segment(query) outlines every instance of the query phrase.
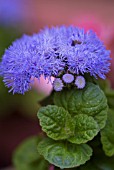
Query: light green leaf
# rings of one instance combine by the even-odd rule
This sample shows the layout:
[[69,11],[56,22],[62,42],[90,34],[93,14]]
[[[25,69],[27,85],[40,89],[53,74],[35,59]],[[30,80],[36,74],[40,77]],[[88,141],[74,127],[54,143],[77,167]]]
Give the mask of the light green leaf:
[[98,123],[101,129],[105,126],[107,118],[107,113],[108,109],[107,100],[105,96],[103,91],[99,88],[99,86],[92,83],[88,82],[85,87],[85,88],[80,90],[75,88],[70,90],[66,90],[66,89],[61,92],[56,92],[54,96],[54,102],[56,105],[64,107],[67,110],[73,115],[75,116],[77,114],[86,114],[86,115],[94,117],[94,118]]
[[110,110],[108,114],[108,117],[106,125],[104,128],[103,130],[102,128],[101,135],[101,141],[103,145],[103,150],[104,150],[106,155],[109,156],[113,156],[114,154],[114,110]]
[[88,146],[90,145],[84,144],[78,145],[70,143],[66,141],[55,141],[51,139],[47,138],[45,139],[39,143],[38,148],[39,153],[44,156],[44,158],[50,162],[52,164],[61,168],[70,168],[78,166],[85,163],[85,162],[89,160],[91,155],[92,155],[92,149]]
[[74,136],[69,138],[68,141],[72,142],[73,143],[79,144],[88,142],[88,141],[93,139],[98,133],[100,129],[99,128],[98,124],[97,123],[94,119],[93,117],[85,115],[86,114],[78,114],[80,115],[76,115],[74,118],[75,126],[75,132]]
[[40,121],[40,125],[42,126],[42,130],[47,133],[47,135],[51,138],[55,139],[56,140],[65,139],[71,136],[72,134],[73,136],[74,128],[73,122],[70,115],[64,108],[53,105],[48,105],[48,106],[40,108],[40,109],[37,115],[38,115],[38,117]]
[[18,147],[14,153],[13,156],[13,163],[16,168],[16,170],[47,170],[49,165],[47,161],[43,159],[42,158],[39,154],[37,150],[37,146],[41,139],[35,136],[33,137],[32,137],[26,140],[20,145]]

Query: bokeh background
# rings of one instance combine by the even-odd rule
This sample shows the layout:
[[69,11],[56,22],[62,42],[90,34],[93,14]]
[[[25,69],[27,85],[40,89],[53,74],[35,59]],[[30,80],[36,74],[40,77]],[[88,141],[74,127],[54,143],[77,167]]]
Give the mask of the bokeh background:
[[[97,34],[104,42],[107,48],[111,50],[111,71],[108,76],[111,82],[112,87],[114,87],[114,74],[113,76],[114,68],[114,12],[114,0],[0,0],[0,59],[3,54],[5,49],[16,39],[20,37],[24,34],[28,34],[30,35],[37,32],[43,28],[47,26],[49,27],[59,25],[73,25],[83,27],[87,30],[92,28]],[[31,91],[27,93],[24,96],[16,94],[18,95],[9,94],[7,89],[4,85],[1,77],[0,82],[0,169],[10,166],[12,166],[11,158],[13,152],[19,143],[29,136],[37,134],[40,132],[40,129],[36,115],[39,107],[38,102],[42,98],[50,93],[51,87],[49,83],[48,85],[42,78],[39,84],[37,81]]]

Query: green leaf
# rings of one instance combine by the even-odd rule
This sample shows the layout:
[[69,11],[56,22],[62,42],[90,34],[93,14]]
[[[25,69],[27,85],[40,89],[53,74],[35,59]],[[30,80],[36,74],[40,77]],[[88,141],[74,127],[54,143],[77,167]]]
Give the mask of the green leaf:
[[92,161],[81,167],[80,168],[79,170],[114,170],[114,162],[113,164],[114,160],[114,157],[113,160],[99,160],[101,159],[100,157],[98,161],[100,162],[92,162]]
[[103,91],[99,88],[99,86],[94,84],[90,82],[88,82],[85,87],[85,88],[80,90],[75,88],[70,90],[66,90],[66,89],[61,92],[55,92],[54,99],[54,103],[58,106],[64,107],[67,110],[73,115],[82,114],[86,114],[86,115],[94,117],[94,118],[97,122],[99,125],[101,129],[105,126],[107,118],[107,113],[108,109],[107,100],[105,96]]
[[43,159],[42,158],[39,154],[37,150],[37,146],[41,139],[35,136],[33,137],[32,137],[26,140],[20,145],[19,146],[16,150],[13,155],[13,163],[16,168],[16,170],[47,170],[49,165],[48,165],[47,161],[46,161]]
[[108,100],[108,104],[109,108],[114,109],[114,89],[111,88],[111,84],[109,80],[106,79],[104,82],[104,80],[100,80],[98,81],[101,88],[104,92]]
[[59,92],[55,92],[54,95],[54,104],[58,106],[63,107],[67,110],[70,111],[69,107],[69,103],[72,98],[72,97],[74,94],[75,93],[78,91],[75,89],[65,89]]
[[99,154],[93,156],[92,159],[85,164],[79,167],[81,168],[78,169],[83,170],[114,170],[114,157],[108,158],[110,157],[105,156],[103,153],[99,153]]
[[51,139],[47,138],[45,139],[39,143],[38,148],[39,153],[44,156],[45,159],[47,160],[52,164],[61,168],[70,168],[78,166],[85,163],[85,162],[89,160],[91,155],[92,155],[92,149],[88,146],[90,145],[84,144],[78,145],[70,143],[66,141],[55,141]]
[[103,150],[104,150],[106,155],[109,156],[113,156],[114,154],[114,110],[109,110],[108,117],[106,125],[104,129],[102,129],[101,134],[101,141],[103,145]]
[[38,117],[40,121],[40,125],[42,126],[42,130],[47,133],[47,135],[51,138],[55,139],[56,140],[65,139],[72,135],[74,131],[74,126],[72,122],[73,122],[70,115],[64,108],[53,105],[48,105],[48,106],[40,108],[40,109],[37,115],[38,115]]
[[93,117],[85,115],[86,114],[78,114],[80,115],[76,115],[74,118],[75,126],[75,134],[74,136],[69,138],[68,141],[72,142],[73,143],[79,144],[88,142],[88,141],[93,139],[98,133],[99,131],[99,127],[97,123],[94,119]]

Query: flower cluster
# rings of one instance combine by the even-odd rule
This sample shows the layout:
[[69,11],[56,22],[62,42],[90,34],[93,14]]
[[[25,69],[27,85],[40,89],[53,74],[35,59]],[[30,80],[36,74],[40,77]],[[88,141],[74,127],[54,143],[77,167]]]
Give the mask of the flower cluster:
[[62,78],[62,81],[60,78],[56,78],[53,83],[53,87],[55,91],[61,91],[65,85],[65,82],[67,84],[71,84],[72,82],[78,89],[83,89],[85,87],[86,81],[85,83],[85,78],[82,76],[76,76],[75,82],[73,83],[74,80],[74,76],[71,74],[64,74]]
[[[0,74],[4,79],[6,86],[10,88],[13,93],[21,93],[23,94],[30,89],[32,83],[34,78],[38,78],[42,75],[50,80],[51,76],[58,78],[55,84],[62,83],[62,82],[59,76],[62,71],[65,74],[62,79],[66,83],[70,83],[74,81],[74,76],[79,76],[88,73],[96,78],[99,77],[105,80],[105,74],[109,72],[110,60],[110,56],[109,58],[110,53],[103,44],[98,38],[94,32],[90,31],[85,32],[84,30],[76,27],[70,26],[68,27],[63,26],[59,27],[54,27],[50,29],[47,28],[37,34],[30,36],[25,35],[21,38],[17,40],[6,50],[4,55],[0,64]],[[78,87],[77,82],[83,82],[83,80],[78,80],[73,83]]]

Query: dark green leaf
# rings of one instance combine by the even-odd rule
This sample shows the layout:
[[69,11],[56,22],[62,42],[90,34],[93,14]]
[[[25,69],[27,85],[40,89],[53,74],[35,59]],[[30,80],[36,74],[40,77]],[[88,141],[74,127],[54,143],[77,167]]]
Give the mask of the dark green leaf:
[[91,155],[92,155],[92,149],[88,146],[90,145],[84,144],[78,145],[74,144],[64,141],[55,141],[51,139],[47,138],[45,139],[39,143],[38,148],[39,153],[44,156],[44,158],[50,162],[52,164],[61,168],[70,168],[78,166],[85,163],[85,162],[89,160]]
[[77,114],[86,114],[86,115],[94,117],[94,118],[97,122],[99,125],[101,129],[105,126],[107,118],[107,113],[108,109],[107,100],[105,96],[103,91],[99,88],[99,86],[92,83],[88,82],[85,87],[85,88],[81,90],[75,88],[70,90],[66,90],[66,89],[61,92],[56,92],[54,96],[54,102],[56,105],[64,107],[67,110],[73,115],[75,116]]
[[72,135],[74,131],[74,126],[72,122],[73,122],[70,115],[64,108],[53,105],[48,105],[48,106],[40,108],[39,112],[38,113],[38,117],[40,121],[40,125],[42,126],[42,130],[47,133],[47,135],[51,138],[55,139],[56,140],[65,139]]
[[114,170],[114,157],[112,157],[110,158],[106,156],[102,153],[98,153],[100,154],[94,155],[94,157],[91,157],[93,158],[84,165],[80,166],[80,170]]
[[98,81],[101,88],[104,92],[108,100],[108,102],[109,108],[114,109],[114,89],[111,88],[111,84],[109,80],[106,79],[104,82],[104,80],[100,80]]
[[13,163],[16,168],[16,170],[47,170],[49,165],[48,165],[47,161],[44,160],[39,154],[37,150],[37,146],[41,139],[37,137],[32,137],[30,138],[25,141],[18,147],[14,153],[13,158]]
[[110,156],[114,155],[114,110],[110,110],[108,114],[108,117],[106,125],[104,129],[102,129],[101,134],[101,141],[103,145],[103,150],[104,150],[106,155],[109,156]]
[[67,110],[69,111],[69,104],[68,106],[70,99],[71,101],[72,97],[77,90],[75,89],[65,89],[59,92],[55,92],[54,95],[54,104],[58,106],[63,107]]
[[75,134],[74,136],[69,138],[68,140],[73,143],[79,144],[88,142],[88,141],[93,139],[97,134],[99,131],[99,127],[97,123],[94,119],[93,117],[85,115],[86,114],[78,114],[80,115],[76,115],[74,118],[75,126]]

